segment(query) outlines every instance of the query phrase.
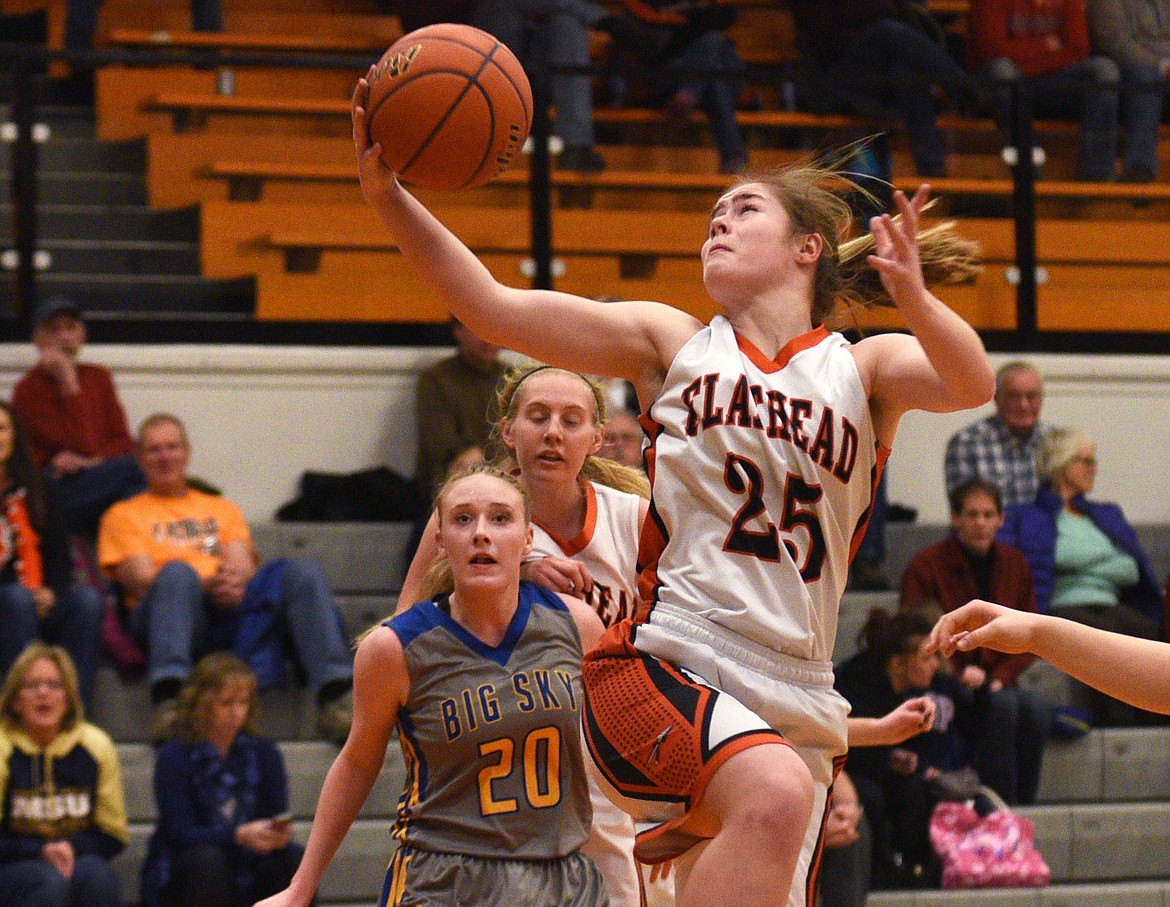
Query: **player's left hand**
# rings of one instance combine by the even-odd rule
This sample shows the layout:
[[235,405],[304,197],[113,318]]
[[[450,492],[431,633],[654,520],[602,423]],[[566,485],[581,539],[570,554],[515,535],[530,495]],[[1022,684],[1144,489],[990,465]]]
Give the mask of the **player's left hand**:
[[875,240],[875,253],[868,256],[867,262],[878,271],[884,288],[897,305],[904,300],[917,300],[927,293],[919,255],[918,233],[921,213],[929,198],[930,187],[924,183],[910,200],[900,189],[895,191],[894,198],[898,213],[897,219],[887,213],[870,219],[870,228]]

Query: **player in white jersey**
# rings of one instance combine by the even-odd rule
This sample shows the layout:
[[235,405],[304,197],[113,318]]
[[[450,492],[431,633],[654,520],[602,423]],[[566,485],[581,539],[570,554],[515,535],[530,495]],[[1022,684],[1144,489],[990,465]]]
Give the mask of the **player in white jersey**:
[[[823,613],[839,589],[861,496],[872,494],[882,450],[857,450],[846,493],[814,486],[814,475],[828,485],[852,434],[889,449],[902,413],[914,408],[943,413],[984,404],[992,396],[994,377],[977,333],[926,288],[920,252],[943,248],[939,234],[917,235],[927,188],[910,198],[894,193],[900,219],[873,218],[868,256],[840,242],[852,219],[844,195],[853,185],[808,167],[740,179],[715,204],[701,254],[705,287],[724,317],[711,326],[680,310],[650,302],[599,303],[569,294],[505,287],[396,180],[369,139],[365,110],[369,84],[362,78],[354,92],[354,137],[364,195],[390,230],[404,256],[458,318],[481,337],[560,367],[626,378],[636,387],[651,438],[652,520],[663,538],[658,569],[647,563],[641,588],[644,614],[610,628],[586,662],[586,727],[592,753],[611,783],[660,825],[639,854],[665,860],[685,849],[676,886],[679,907],[713,904],[765,905],[787,890],[791,905],[805,905],[816,866],[815,848],[834,766],[845,751],[846,708],[831,690],[832,621]],[[883,298],[897,307],[911,333],[878,334],[849,345],[827,336],[810,344],[836,346],[830,371],[838,385],[783,403],[748,371],[724,374],[726,356],[691,390],[694,368],[729,335],[748,359],[794,364],[839,301],[871,302]],[[788,426],[816,432],[842,393],[850,411],[833,414],[832,467],[782,436],[765,445],[773,406],[787,414]],[[660,624],[655,614],[660,596],[688,632]],[[657,647],[673,646],[667,658],[639,651],[643,628]],[[713,501],[713,468],[723,465],[724,501]],[[780,651],[759,641],[775,627],[785,628]],[[688,408],[696,408],[697,431],[672,418]],[[944,276],[958,260],[944,251],[933,276]],[[757,438],[742,456],[730,445],[749,435]],[[718,514],[729,518],[720,539],[711,526]],[[676,360],[687,366],[688,383],[680,386]],[[738,434],[712,430],[722,418]],[[856,373],[845,379],[844,356],[851,359]],[[733,396],[744,377],[743,399]],[[679,437],[657,437],[682,427]]]
[[474,903],[492,907],[606,907],[609,903],[598,867],[579,851],[589,832],[589,811],[580,738],[579,669],[582,649],[595,643],[603,628],[594,613],[582,601],[542,590],[520,579],[520,566],[532,543],[524,491],[511,477],[486,465],[447,480],[437,497],[439,550],[450,566],[454,589],[374,628],[361,640],[355,657],[354,720],[349,737],[326,777],[303,859],[288,889],[263,902],[264,907],[307,907],[327,867],[380,772],[392,730],[397,724],[409,770],[393,834],[400,846],[388,870],[380,905],[429,905],[443,907]]
[[[502,416],[498,434],[510,457],[504,468],[516,472],[531,502],[534,542],[524,566],[524,577],[552,590],[582,597],[608,626],[633,615],[637,597],[636,551],[647,507],[645,478],[636,472],[596,458],[605,417],[605,400],[597,383],[579,374],[540,366],[511,371],[501,382],[497,407]],[[582,850],[597,863],[604,877],[613,907],[638,907],[642,899],[633,855],[634,833],[633,821],[604,795],[592,777],[590,791],[594,814],[591,837]],[[445,586],[445,581],[425,580],[436,553],[433,524],[425,531],[400,593],[398,611],[410,607],[431,585]]]

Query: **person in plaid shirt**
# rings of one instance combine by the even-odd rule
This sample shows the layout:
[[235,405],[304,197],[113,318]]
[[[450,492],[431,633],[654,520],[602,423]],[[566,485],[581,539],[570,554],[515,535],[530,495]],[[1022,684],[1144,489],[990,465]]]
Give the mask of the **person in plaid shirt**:
[[964,481],[976,477],[987,479],[999,487],[1004,505],[1033,502],[1037,493],[1036,451],[1052,427],[1039,419],[1044,393],[1042,376],[1030,363],[1018,359],[1002,366],[996,374],[995,413],[955,433],[948,442],[945,458],[945,477],[948,496]]

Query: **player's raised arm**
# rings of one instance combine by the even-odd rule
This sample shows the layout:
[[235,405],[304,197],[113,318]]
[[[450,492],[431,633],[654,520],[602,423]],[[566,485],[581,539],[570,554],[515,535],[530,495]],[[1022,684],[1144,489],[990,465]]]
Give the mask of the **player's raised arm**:
[[702,325],[694,317],[659,303],[601,303],[564,293],[511,288],[499,283],[469,249],[401,186],[379,155],[379,146],[370,141],[364,107],[369,85],[363,77],[354,91],[353,134],[364,196],[390,230],[404,257],[457,318],[483,339],[562,367],[625,377],[637,384],[645,382],[647,371],[664,372],[676,351]]
[[876,253],[868,257],[869,264],[878,271],[884,288],[903,316],[913,335],[887,334],[870,337],[857,344],[858,363],[869,379],[872,407],[881,434],[889,441],[893,434],[887,429],[908,409],[920,409],[932,412],[948,412],[983,405],[994,393],[994,374],[979,334],[927,288],[920,257],[919,216],[927,200],[928,187],[924,187],[909,201],[901,191],[894,193],[900,217],[880,216],[871,221]]
[[982,647],[1009,653],[1031,652],[1073,677],[1109,695],[1142,709],[1170,715],[1170,646],[1163,642],[1137,638],[1101,630],[1058,617],[1025,612],[977,600],[942,616],[932,633],[930,646],[946,655]]

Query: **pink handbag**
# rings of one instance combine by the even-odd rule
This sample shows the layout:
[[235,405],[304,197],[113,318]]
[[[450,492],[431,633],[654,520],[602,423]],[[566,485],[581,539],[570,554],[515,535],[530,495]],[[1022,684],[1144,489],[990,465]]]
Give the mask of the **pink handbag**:
[[1051,870],[1033,843],[1033,823],[1003,807],[982,818],[970,804],[962,802],[939,802],[932,815],[929,828],[931,844],[942,860],[942,889],[1044,886],[1051,880]]

